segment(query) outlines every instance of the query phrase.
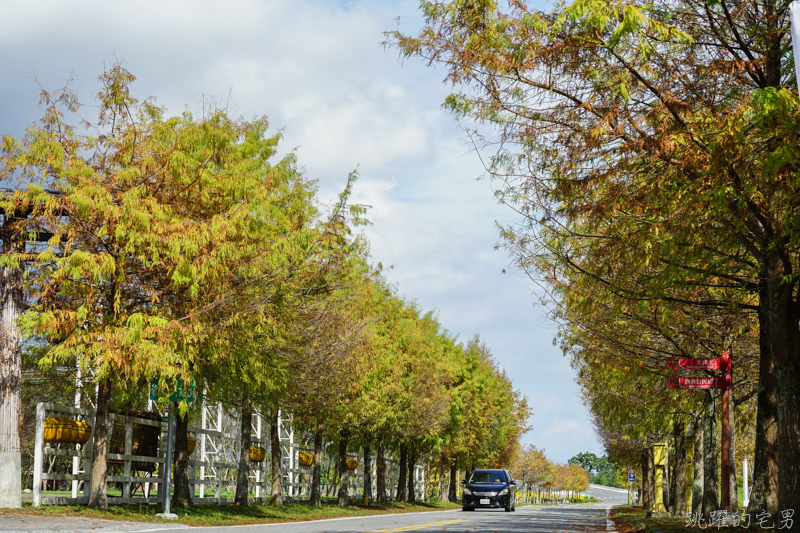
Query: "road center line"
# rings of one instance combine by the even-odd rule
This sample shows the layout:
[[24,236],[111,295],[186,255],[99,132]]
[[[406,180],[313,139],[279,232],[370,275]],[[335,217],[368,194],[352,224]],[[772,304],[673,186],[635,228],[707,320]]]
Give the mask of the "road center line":
[[387,533],[407,531],[422,529],[439,526],[452,524],[462,522],[471,521],[471,519],[454,519],[456,520],[451,520],[432,523],[418,525],[406,526],[390,529],[385,529],[372,531],[367,533]]

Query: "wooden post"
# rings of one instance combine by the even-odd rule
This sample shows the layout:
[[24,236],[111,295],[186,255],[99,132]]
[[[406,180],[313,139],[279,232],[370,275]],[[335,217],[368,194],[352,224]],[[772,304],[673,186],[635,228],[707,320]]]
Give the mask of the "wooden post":
[[38,508],[41,504],[41,489],[43,461],[44,435],[44,427],[46,415],[45,408],[43,403],[38,403],[36,410],[36,423],[34,453],[33,482],[33,506]]
[[[687,513],[693,513],[692,505],[694,476],[694,434],[686,436],[686,451],[687,455],[686,462],[686,471],[685,508]],[[690,429],[694,424],[690,424]]]
[[124,454],[127,456],[124,462],[124,467],[123,474],[126,479],[123,484],[122,498],[130,499],[131,487],[132,484],[130,480],[131,472],[131,464],[130,455],[132,455],[132,445],[133,423],[129,417],[125,424],[125,435]]
[[[206,439],[207,437],[205,433],[201,433],[200,438],[200,454],[199,454],[201,463],[200,470],[200,480],[204,482],[206,478],[205,473],[205,462],[207,461],[206,452]],[[207,428],[207,412],[205,402],[205,396],[204,394],[203,403],[201,407],[201,428],[206,431]],[[204,498],[205,487],[205,483],[201,483],[199,489],[199,498]]]
[[749,504],[749,488],[748,484],[749,480],[748,475],[749,475],[748,468],[748,459],[749,458],[745,457],[743,463],[743,505],[746,510]]

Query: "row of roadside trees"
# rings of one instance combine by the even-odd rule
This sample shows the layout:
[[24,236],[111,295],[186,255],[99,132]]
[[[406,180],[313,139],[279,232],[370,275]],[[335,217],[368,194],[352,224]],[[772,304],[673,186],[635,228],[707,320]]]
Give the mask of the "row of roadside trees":
[[521,492],[524,501],[531,503],[540,503],[558,498],[554,495],[564,493],[567,498],[574,498],[578,493],[586,491],[591,480],[591,473],[573,457],[567,464],[559,464],[548,459],[544,450],[529,444],[520,450],[510,467],[510,471],[518,483],[517,489]]
[[[416,35],[389,31],[387,42],[405,56],[417,56],[443,67],[455,89],[444,104],[461,119],[493,127],[473,131],[477,146],[493,151],[487,167],[500,200],[520,214],[519,223],[502,228],[502,242],[520,268],[545,286],[564,352],[571,360],[610,456],[629,467],[639,462],[648,482],[654,441],[671,440],[676,482],[681,483],[687,437],[694,439],[694,509],[708,515],[719,507],[717,427],[721,423],[716,391],[679,391],[671,389],[674,358],[717,358],[728,348],[733,359],[732,426],[744,434],[753,427],[754,474],[748,511],[779,523],[782,511],[800,506],[800,294],[800,226],[796,223],[800,199],[800,112],[787,2],[571,0],[540,11],[521,1],[462,1],[421,3],[426,26]],[[682,497],[673,506],[680,513]]]
[[[506,463],[512,459],[529,415],[529,408],[479,338],[460,344],[433,316],[400,297],[368,263],[368,245],[354,229],[364,222],[365,207],[348,203],[355,173],[333,206],[320,206],[314,184],[303,175],[292,152],[275,162],[279,134],[268,135],[267,118],[235,119],[217,105],[203,110],[202,116],[169,116],[150,99],[138,102],[129,92],[134,75],[114,64],[99,79],[97,122],[70,124],[81,106],[69,88],[41,93],[46,115],[20,139],[4,136],[0,156],[0,179],[17,187],[3,197],[3,364],[3,438],[0,451],[18,451],[22,339],[38,368],[80,369],[97,388],[96,398],[86,400],[96,409],[90,506],[107,506],[108,413],[142,409],[151,381],[157,384],[158,403],[164,405],[179,383],[195,385],[199,401],[222,402],[240,413],[241,449],[249,450],[253,412],[270,416],[272,503],[281,504],[281,463],[277,413],[292,414],[295,426],[313,436],[315,451],[312,503],[320,505],[320,461],[323,439],[339,441],[339,470],[346,471],[345,453],[357,446],[367,459],[377,450],[377,499],[386,500],[384,458],[391,452],[401,464],[398,500],[414,497],[413,477],[405,474],[422,460],[444,465],[453,473],[463,464]],[[187,474],[190,405],[184,400],[173,405],[177,412],[174,507],[193,505]],[[240,453],[237,504],[247,505],[248,453]],[[340,475],[339,503],[348,503],[346,477]],[[487,404],[484,391],[493,391]]]

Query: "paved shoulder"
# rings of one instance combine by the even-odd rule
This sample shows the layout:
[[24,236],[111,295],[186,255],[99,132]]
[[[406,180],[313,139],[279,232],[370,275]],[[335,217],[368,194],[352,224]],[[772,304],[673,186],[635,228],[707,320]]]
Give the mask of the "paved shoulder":
[[[81,533],[85,532],[140,533],[174,532],[180,530],[190,530],[194,533],[368,533],[432,532],[507,533],[569,531],[611,531],[614,525],[607,518],[607,509],[615,503],[605,502],[598,504],[554,506],[519,506],[515,512],[508,513],[503,510],[479,510],[468,512],[458,510],[349,517],[314,521],[236,526],[192,527],[180,524],[166,523],[118,522],[108,520],[74,517],[49,517],[11,513],[0,515],[0,531]],[[617,493],[624,500],[628,495]]]
[[0,532],[19,532],[32,533],[45,532],[49,533],[56,532],[73,533],[96,532],[118,533],[139,532],[150,529],[159,528],[164,531],[176,529],[186,529],[187,526],[180,524],[131,522],[127,522],[81,517],[52,517],[39,515],[19,513],[0,513]]

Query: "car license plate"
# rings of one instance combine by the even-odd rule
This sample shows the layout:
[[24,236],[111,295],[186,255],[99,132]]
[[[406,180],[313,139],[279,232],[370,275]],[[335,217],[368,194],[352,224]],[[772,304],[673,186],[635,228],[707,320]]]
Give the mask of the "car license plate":
[[488,505],[490,504],[490,500],[488,499],[480,499],[480,502],[478,502],[482,505]]

